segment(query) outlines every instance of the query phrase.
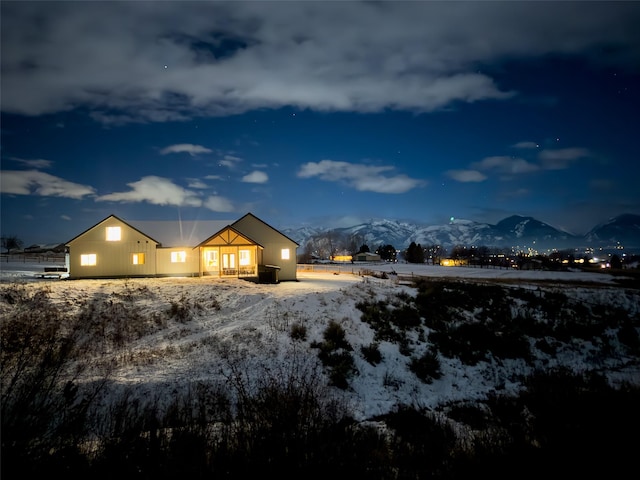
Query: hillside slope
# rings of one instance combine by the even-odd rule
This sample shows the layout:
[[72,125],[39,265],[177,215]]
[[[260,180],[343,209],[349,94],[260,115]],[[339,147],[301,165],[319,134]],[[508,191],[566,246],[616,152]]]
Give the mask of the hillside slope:
[[[562,365],[579,372],[593,369],[611,376],[612,380],[638,379],[638,351],[631,350],[614,337],[621,325],[610,325],[613,317],[622,315],[639,328],[640,293],[611,285],[584,284],[569,289],[562,287],[562,273],[549,284],[517,281],[513,285],[478,287],[475,282],[452,283],[460,292],[443,290],[427,307],[414,300],[420,293],[417,289],[390,279],[344,274],[301,274],[300,282],[285,282],[276,285],[258,284],[232,279],[188,278],[64,281],[3,286],[2,317],[7,318],[18,305],[7,301],[15,288],[26,298],[43,297],[64,317],[83,316],[104,330],[105,347],[86,360],[88,380],[107,364],[111,365],[110,379],[115,392],[125,387],[133,388],[137,395],[163,398],[163,392],[185,388],[198,381],[222,381],[229,355],[240,355],[246,372],[286,368],[293,355],[319,365],[317,347],[332,320],[344,329],[353,360],[354,372],[348,379],[346,388],[334,389],[349,402],[356,418],[364,420],[389,412],[399,405],[418,403],[430,409],[454,401],[484,398],[488,393],[518,391],[522,376],[539,368]],[[494,328],[489,317],[508,314],[509,322],[541,322],[537,330],[550,321],[562,323],[562,338],[553,341],[553,348],[541,348],[539,344],[559,332],[529,333],[527,355],[502,357],[492,352],[478,353],[477,362],[468,363],[442,337],[443,332],[431,315],[452,319],[450,327],[459,322],[484,325],[487,330]],[[379,311],[376,315],[387,316],[391,326],[385,331],[363,315],[367,305],[380,309],[382,303],[411,312],[417,323],[409,325],[393,324],[393,315]],[[411,370],[410,364],[435,347],[442,375],[426,383]],[[363,357],[362,348],[374,345],[380,350],[381,362],[373,365]],[[598,312],[594,325],[573,325],[587,308]],[[304,339],[291,339],[293,325],[304,327]],[[499,306],[483,303],[488,298],[504,298]],[[572,328],[578,335],[586,328],[590,335],[572,338]],[[464,285],[471,285],[488,290],[468,290]],[[323,367],[328,384],[331,371]],[[125,324],[126,332],[116,332]],[[505,317],[491,320],[506,322]]]

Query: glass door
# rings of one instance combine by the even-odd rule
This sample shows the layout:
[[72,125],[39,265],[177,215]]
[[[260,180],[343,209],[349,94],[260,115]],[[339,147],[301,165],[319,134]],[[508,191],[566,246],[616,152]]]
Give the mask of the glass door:
[[225,253],[222,255],[222,259],[223,275],[237,275],[236,264],[236,253]]

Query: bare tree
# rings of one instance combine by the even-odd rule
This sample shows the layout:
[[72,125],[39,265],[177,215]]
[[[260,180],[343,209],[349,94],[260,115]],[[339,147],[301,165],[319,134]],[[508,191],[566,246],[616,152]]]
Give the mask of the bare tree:
[[10,235],[6,236],[2,236],[0,240],[1,247],[6,250],[6,253],[9,253],[13,250],[20,249],[23,245],[23,241],[15,235]]

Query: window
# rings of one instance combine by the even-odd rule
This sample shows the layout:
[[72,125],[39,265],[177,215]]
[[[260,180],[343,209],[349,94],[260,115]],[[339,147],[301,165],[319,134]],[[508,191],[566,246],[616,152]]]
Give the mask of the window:
[[206,266],[211,267],[217,267],[218,265],[218,250],[209,250],[205,251],[205,262]]
[[185,263],[186,261],[186,252],[184,251],[174,251],[176,252],[171,252],[171,263]]
[[250,251],[248,250],[240,250],[239,253],[239,265],[242,266],[246,266],[250,265]]
[[121,227],[119,226],[116,226],[112,227],[106,227],[106,240],[109,241],[120,241],[121,239]]
[[143,265],[145,262],[145,254],[143,253],[133,253],[132,256],[132,263],[135,265]]
[[281,250],[281,259],[284,260],[289,260],[290,258],[290,249],[286,248]]
[[95,254],[82,254],[80,260],[81,266],[95,266],[97,262],[97,255]]

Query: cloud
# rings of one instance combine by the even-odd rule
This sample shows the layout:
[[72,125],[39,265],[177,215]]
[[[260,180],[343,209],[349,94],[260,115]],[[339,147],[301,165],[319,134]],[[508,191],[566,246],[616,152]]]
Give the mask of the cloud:
[[568,168],[572,163],[582,158],[590,156],[589,149],[573,147],[575,148],[553,149],[549,150],[547,149],[540,151],[539,158],[542,162],[543,167],[548,170],[559,170]]
[[208,185],[200,180],[201,179],[188,179],[189,183],[188,184],[188,188],[200,189],[204,189],[208,188]]
[[202,205],[212,211],[219,212],[230,212],[234,211],[233,204],[227,199],[223,197],[219,196],[209,196]]
[[266,183],[268,180],[268,175],[262,171],[258,171],[256,170],[242,177],[242,181],[244,182],[251,183]]
[[62,215],[61,214],[60,219],[67,221],[71,221],[73,219],[69,216],[67,215]]
[[84,197],[95,193],[95,189],[90,186],[74,183],[52,175],[34,170],[22,171],[12,171],[6,170],[1,172],[0,181],[0,192],[4,194],[27,195],[35,195],[49,197],[60,197],[76,199],[80,199]]
[[188,153],[192,156],[203,153],[211,153],[212,150],[203,146],[199,145],[189,144],[176,144],[163,148],[160,152],[161,155],[165,155],[173,153]]
[[[556,170],[568,168],[571,163],[581,158],[589,156],[590,152],[584,148],[567,148],[551,150],[545,149],[537,154],[540,164],[531,162],[519,157],[505,156],[492,156],[486,157],[480,161],[471,163],[469,169],[448,170],[444,174],[459,182],[481,182],[488,178],[487,174],[494,173],[502,174],[502,180],[509,180],[514,175],[526,174],[543,170]],[[538,148],[538,145],[532,142],[520,142],[512,146],[516,148],[527,149]]]
[[455,170],[449,170],[445,172],[445,174],[456,181],[465,183],[470,182],[481,182],[487,179],[487,176],[476,170],[466,170],[459,169]]
[[317,177],[322,180],[334,182],[344,182],[359,191],[369,191],[379,193],[389,193],[394,194],[403,193],[423,184],[423,180],[413,179],[405,175],[386,176],[382,174],[395,168],[391,166],[375,166],[328,160],[323,160],[319,162],[309,162],[302,165],[296,175],[300,178],[310,178]]
[[236,164],[242,161],[242,158],[232,155],[227,154],[219,161],[219,165],[224,166],[229,168],[233,168],[237,165]]
[[24,159],[15,157],[11,157],[10,159],[32,169],[40,169],[49,168],[53,165],[52,161],[44,159]]
[[126,184],[132,189],[126,192],[119,192],[103,195],[96,198],[96,201],[127,202],[145,202],[156,205],[192,206],[197,207],[202,205],[202,200],[195,192],[185,189],[174,183],[169,179],[156,176],[147,176],[142,178],[139,181]]
[[489,74],[479,72],[477,67],[517,57],[532,58],[554,53],[591,56],[593,61],[604,61],[597,47],[610,46],[607,61],[623,67],[638,65],[640,45],[637,34],[640,10],[635,2],[619,2],[614,9],[606,2],[469,2],[462,8],[455,2],[192,2],[187,9],[182,2],[59,2],[55,8],[44,8],[37,2],[3,2],[2,111],[35,116],[85,107],[96,120],[114,124],[136,121],[165,122],[203,116],[233,115],[251,110],[289,106],[320,111],[378,112],[388,110],[426,112],[449,107],[454,103],[511,98],[515,93],[501,89]]
[[485,158],[479,162],[474,162],[471,167],[483,170],[491,170],[506,174],[523,174],[538,171],[540,167],[521,158],[516,158],[508,156],[492,156]]
[[[234,211],[234,207],[231,201],[221,196],[213,195],[203,200],[196,192],[184,188],[176,184],[171,180],[166,178],[154,176],[146,176],[138,181],[127,184],[131,189],[130,191],[113,193],[97,197],[95,201],[128,202],[145,202],[156,205],[169,205],[195,207],[203,207],[216,212],[230,212]],[[201,188],[198,186],[191,188]]]

